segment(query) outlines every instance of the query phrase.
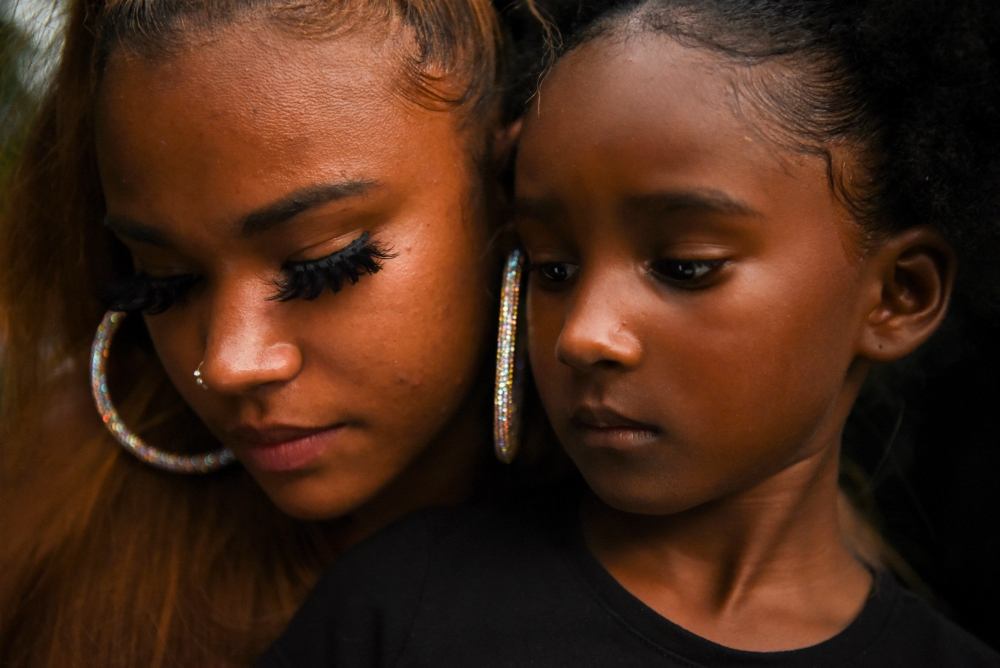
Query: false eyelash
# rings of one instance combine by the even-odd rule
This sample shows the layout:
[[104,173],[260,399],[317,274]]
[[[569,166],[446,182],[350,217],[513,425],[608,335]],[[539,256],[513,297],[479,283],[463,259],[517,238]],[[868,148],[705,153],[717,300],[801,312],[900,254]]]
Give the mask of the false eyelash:
[[275,282],[280,292],[269,299],[287,301],[299,298],[315,300],[327,286],[335,293],[341,290],[345,281],[352,285],[357,283],[361,276],[367,274],[374,274],[381,270],[383,261],[396,256],[375,242],[370,242],[370,234],[366,232],[344,248],[320,259],[308,261],[287,263],[284,268],[286,276],[283,280]]
[[188,291],[201,280],[200,276],[189,274],[161,278],[153,277],[143,272],[131,277],[112,280],[99,290],[98,297],[110,310],[152,315],[161,314],[186,295]]

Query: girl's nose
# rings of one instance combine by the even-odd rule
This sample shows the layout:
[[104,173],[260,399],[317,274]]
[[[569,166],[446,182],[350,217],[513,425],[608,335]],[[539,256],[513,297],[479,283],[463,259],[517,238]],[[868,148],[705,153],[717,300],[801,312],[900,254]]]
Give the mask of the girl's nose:
[[201,377],[208,389],[225,394],[242,394],[262,386],[286,382],[294,378],[301,369],[303,359],[300,349],[295,341],[286,336],[274,311],[282,305],[278,302],[269,301],[256,290],[232,290],[226,294],[221,292],[214,301],[208,327],[205,354],[201,369]]
[[632,369],[639,364],[642,356],[642,344],[629,327],[629,299],[622,297],[629,294],[627,285],[618,285],[628,280],[624,277],[615,278],[606,274],[589,277],[582,275],[571,299],[562,330],[557,340],[555,352],[557,359],[564,364],[581,371],[596,367]]

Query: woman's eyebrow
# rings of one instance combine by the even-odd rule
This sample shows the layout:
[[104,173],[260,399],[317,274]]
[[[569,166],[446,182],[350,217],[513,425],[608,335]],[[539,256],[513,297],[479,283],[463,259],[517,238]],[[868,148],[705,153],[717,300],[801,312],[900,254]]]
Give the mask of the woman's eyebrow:
[[138,222],[126,217],[106,214],[104,220],[104,225],[120,237],[139,243],[147,244],[164,248],[172,248],[173,244],[162,232],[151,226]]
[[[295,191],[244,216],[236,227],[241,236],[252,236],[278,227],[298,215],[310,209],[332,201],[365,194],[380,184],[375,180],[356,180],[330,184],[322,184],[312,185]],[[155,227],[136,221],[127,217],[107,214],[103,223],[116,234],[132,241],[171,249],[174,245],[166,235]]]
[[305,211],[329,202],[365,194],[378,185],[378,181],[368,180],[356,180],[330,184],[319,184],[306,187],[293,192],[272,203],[250,213],[243,218],[239,226],[240,236],[251,236],[272,230]]

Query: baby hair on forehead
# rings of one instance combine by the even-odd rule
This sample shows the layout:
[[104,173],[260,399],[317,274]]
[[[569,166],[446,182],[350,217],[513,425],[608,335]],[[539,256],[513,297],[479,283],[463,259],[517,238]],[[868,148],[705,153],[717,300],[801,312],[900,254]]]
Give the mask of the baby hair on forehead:
[[[751,124],[781,147],[822,155],[829,161],[831,187],[859,223],[873,237],[921,225],[938,227],[955,247],[959,257],[958,291],[989,312],[1000,303],[1000,282],[990,269],[1000,260],[1000,198],[993,196],[1000,181],[1000,82],[994,66],[1000,8],[986,0],[956,4],[896,0],[586,0],[582,2],[537,2],[534,9],[551,20],[545,32],[556,37],[546,40],[537,31],[523,40],[534,45],[535,74],[521,79],[539,81],[556,60],[584,44],[599,39],[621,39],[642,34],[658,35],[717,56],[733,80],[734,102]],[[835,148],[848,159],[835,160],[830,154]]]
[[447,0],[324,0],[320,2],[291,2],[281,0],[112,0],[95,6],[94,29],[96,44],[93,53],[94,80],[99,84],[110,56],[116,48],[124,48],[153,60],[167,56],[219,30],[236,25],[274,27],[292,37],[307,39],[330,39],[362,31],[369,32],[399,60],[399,86],[406,98],[428,108],[457,110],[466,122],[476,128],[493,121],[500,93],[493,84],[503,72],[501,29],[491,4],[485,0],[454,2]]

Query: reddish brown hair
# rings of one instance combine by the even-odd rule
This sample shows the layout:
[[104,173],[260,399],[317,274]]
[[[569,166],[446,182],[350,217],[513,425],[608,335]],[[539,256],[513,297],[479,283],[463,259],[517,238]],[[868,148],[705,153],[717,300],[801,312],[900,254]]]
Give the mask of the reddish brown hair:
[[[223,666],[248,664],[277,635],[324,566],[336,555],[349,528],[330,523],[300,523],[281,514],[241,468],[197,478],[152,470],[125,453],[102,428],[88,396],[86,352],[103,310],[94,295],[105,280],[129,267],[128,257],[102,224],[105,208],[94,157],[93,106],[103,61],[113,49],[128,48],[153,57],[168,55],[190,33],[248,19],[265,22],[308,38],[329,38],[342,29],[381,25],[407,38],[400,81],[415,100],[456,109],[487,146],[499,107],[502,41],[494,9],[488,0],[78,0],[73,4],[61,63],[0,207],[0,332],[3,336],[0,434],[0,666]],[[155,444],[173,451],[202,451],[215,446],[174,391],[147,342],[140,319],[134,319],[115,347],[113,389],[125,421]]]

